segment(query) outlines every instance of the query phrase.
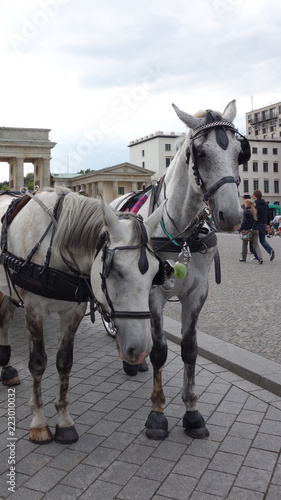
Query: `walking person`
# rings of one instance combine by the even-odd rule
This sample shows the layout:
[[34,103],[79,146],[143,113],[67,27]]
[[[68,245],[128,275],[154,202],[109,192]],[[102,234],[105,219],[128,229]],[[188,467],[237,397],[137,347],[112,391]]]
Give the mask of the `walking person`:
[[[262,197],[262,194],[260,190],[255,190],[253,193],[254,202],[257,210],[257,215],[259,235],[259,239],[260,243],[266,251],[270,256],[270,261],[274,260],[274,251],[266,239],[267,228],[268,229],[270,225],[270,213],[268,205]],[[254,250],[254,255],[253,260],[258,260],[258,256]]]
[[[239,229],[239,233],[246,233],[252,229],[252,243],[255,254],[256,253],[259,264],[263,264],[262,252],[259,243],[259,232],[257,220],[257,211],[254,202],[250,199],[245,199],[245,207],[243,211],[243,218],[242,223]],[[248,240],[242,240],[242,258],[238,260],[241,262],[246,262],[248,242]]]

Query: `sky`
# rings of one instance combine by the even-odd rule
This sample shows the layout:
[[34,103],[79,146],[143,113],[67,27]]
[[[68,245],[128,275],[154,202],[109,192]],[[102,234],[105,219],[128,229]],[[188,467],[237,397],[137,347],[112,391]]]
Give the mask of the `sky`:
[[[131,141],[158,131],[182,133],[187,130],[177,116],[171,104],[175,104],[184,111],[193,114],[200,109],[223,110],[230,100],[236,99],[237,113],[235,125],[245,134],[245,113],[249,111],[281,100],[281,4],[279,0],[105,0],[0,0],[0,55],[1,59],[0,92],[0,127],[50,128],[49,139],[57,144],[52,150],[51,173],[76,173],[85,169],[97,170],[131,160],[128,146]],[[8,180],[8,166],[0,162],[0,181]],[[25,172],[34,170],[32,164],[26,164]]]

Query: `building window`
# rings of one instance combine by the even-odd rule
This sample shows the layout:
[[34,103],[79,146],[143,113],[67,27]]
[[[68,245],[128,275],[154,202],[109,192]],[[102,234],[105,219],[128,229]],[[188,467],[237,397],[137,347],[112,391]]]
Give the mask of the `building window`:
[[253,172],[258,172],[258,162],[253,162]]
[[279,180],[275,180],[274,183],[274,193],[279,193]]
[[248,170],[248,163],[243,163],[243,172],[247,172]]
[[171,162],[171,158],[165,158],[166,168],[168,168]]
[[273,172],[277,173],[278,171],[278,162],[274,162],[273,165]]
[[268,164],[269,163],[265,162],[263,164],[263,172],[268,172]]
[[146,156],[145,155],[145,150],[142,150],[142,157]]
[[142,168],[145,168],[145,162],[142,162]]
[[276,139],[276,132],[275,132],[271,134],[271,139]]
[[250,125],[248,129],[248,134],[251,135],[252,135],[252,128]]
[[268,180],[264,180],[264,193],[269,193],[269,182]]
[[271,108],[269,111],[269,117],[271,118],[275,118],[276,116],[276,108]]
[[249,181],[247,180],[243,180],[243,183],[244,193],[249,193]]
[[259,181],[258,180],[254,180],[253,183],[253,190],[258,190],[259,188]]
[[252,152],[253,154],[257,154],[258,150],[257,151],[257,147],[252,147]]
[[125,188],[123,187],[118,187],[118,195],[124,195],[125,193]]
[[165,144],[165,151],[171,151],[171,144]]
[[278,153],[278,148],[273,148],[273,155],[277,155]]
[[279,114],[281,114],[281,106],[279,106]]
[[[248,116],[248,122],[250,123],[252,120],[252,116],[250,113]],[[281,106],[280,107],[281,109]],[[281,113],[281,112],[280,111],[280,113]]]
[[263,154],[267,154],[268,153],[268,149],[266,148],[262,148],[262,152]]

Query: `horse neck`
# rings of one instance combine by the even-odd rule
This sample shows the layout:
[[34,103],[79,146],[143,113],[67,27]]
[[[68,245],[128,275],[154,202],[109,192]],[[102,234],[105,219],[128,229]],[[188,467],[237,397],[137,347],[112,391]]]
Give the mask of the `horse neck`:
[[[167,202],[166,206],[167,210],[164,211],[163,219],[166,228],[171,235],[175,235],[176,226],[181,232],[190,222],[205,206],[203,199],[202,193],[197,190],[196,191],[194,177],[190,159],[188,165],[186,159],[186,151],[190,141],[189,136],[188,136],[181,147],[168,169],[165,180],[165,187],[162,188],[162,195],[164,199],[164,189],[166,193]],[[175,226],[170,219],[171,217],[175,223]]]

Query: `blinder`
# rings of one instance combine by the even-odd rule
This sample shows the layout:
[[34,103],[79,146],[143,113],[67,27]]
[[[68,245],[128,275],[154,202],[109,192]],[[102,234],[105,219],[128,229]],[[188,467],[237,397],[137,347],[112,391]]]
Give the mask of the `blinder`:
[[164,263],[160,257],[156,254],[154,252],[154,254],[157,259],[159,263],[159,269],[154,278],[152,282],[152,285],[160,285],[164,284],[165,280],[165,272]]

